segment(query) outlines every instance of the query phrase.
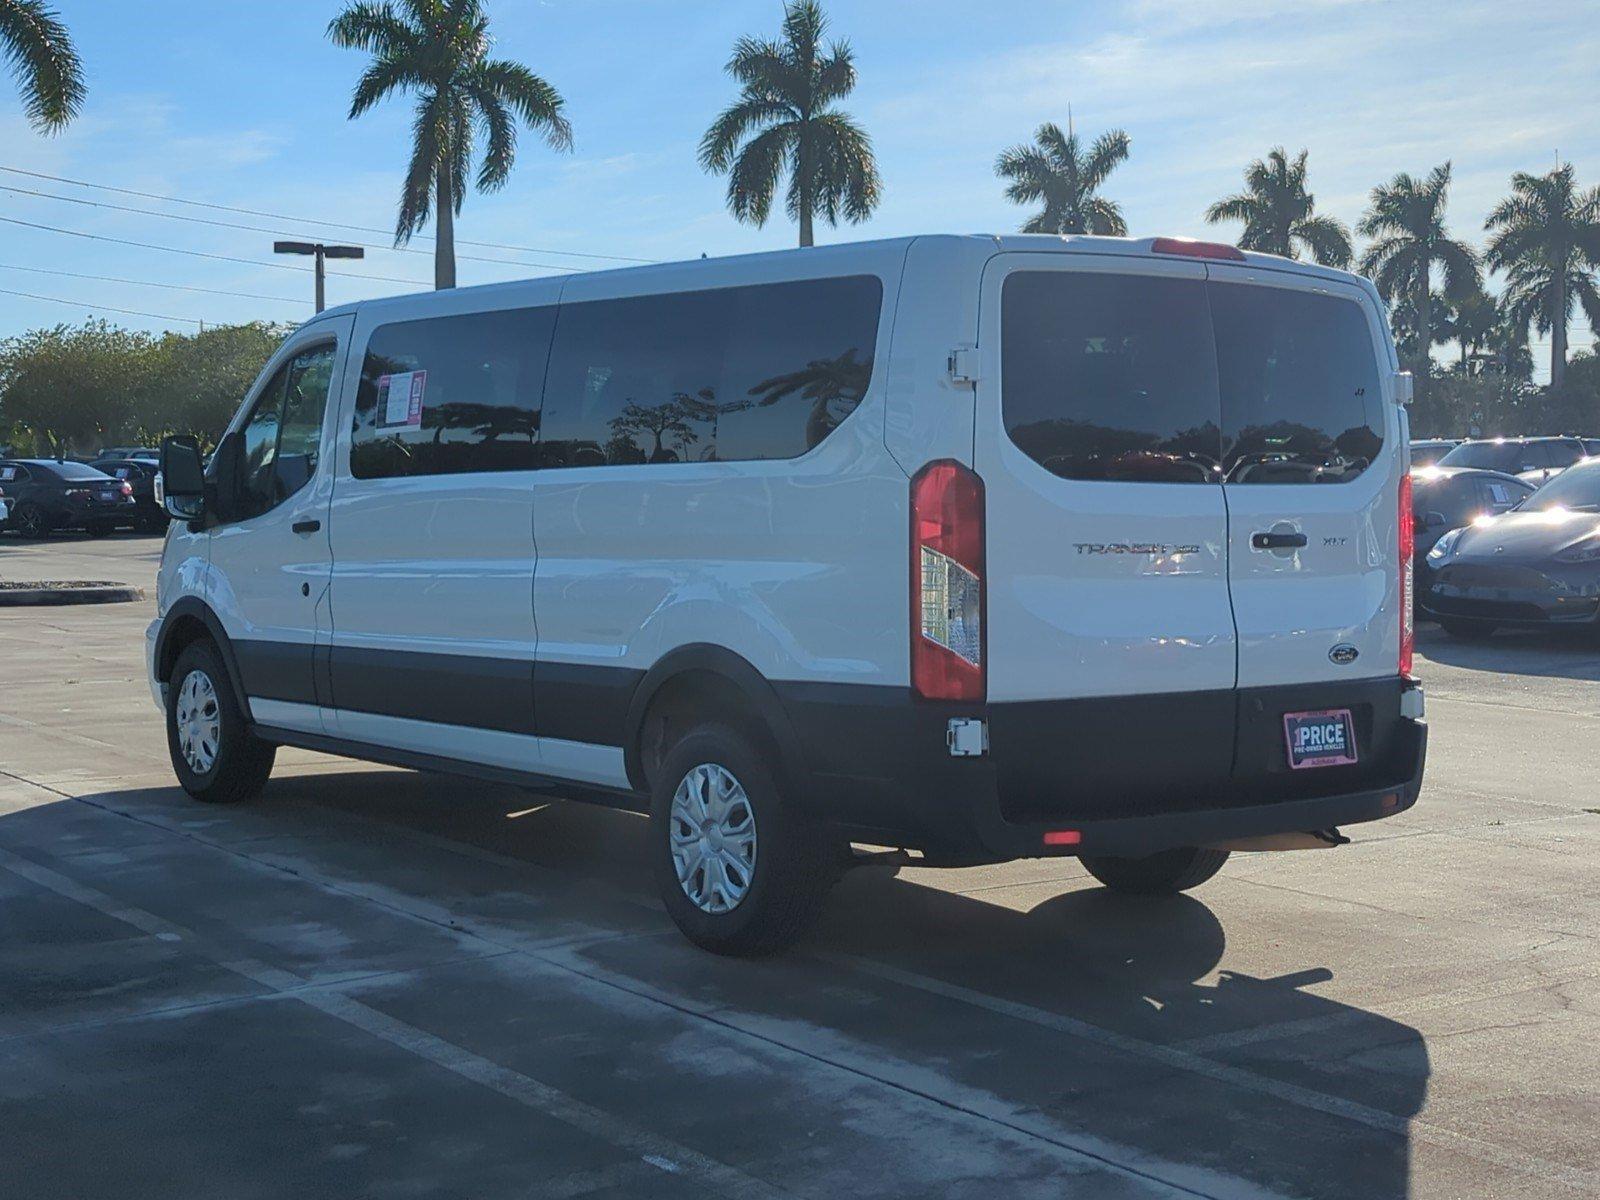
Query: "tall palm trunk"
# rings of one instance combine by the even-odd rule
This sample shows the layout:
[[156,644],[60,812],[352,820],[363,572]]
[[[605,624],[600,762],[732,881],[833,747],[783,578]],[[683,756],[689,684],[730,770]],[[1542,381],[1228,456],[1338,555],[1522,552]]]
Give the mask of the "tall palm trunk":
[[1432,340],[1431,317],[1431,289],[1425,266],[1424,272],[1419,281],[1417,301],[1418,320],[1419,356],[1418,366],[1419,372],[1424,378],[1431,373],[1431,348]]
[[810,136],[809,114],[805,114],[796,159],[801,204],[799,218],[799,247],[813,247],[813,183],[811,157],[808,152]]
[[1553,308],[1551,327],[1551,388],[1560,388],[1564,380],[1567,352],[1567,299],[1566,278],[1567,256],[1563,254],[1558,257],[1554,281]]
[[456,287],[456,263],[454,241],[454,189],[451,165],[446,161],[439,164],[436,180],[436,221],[435,290],[447,289]]

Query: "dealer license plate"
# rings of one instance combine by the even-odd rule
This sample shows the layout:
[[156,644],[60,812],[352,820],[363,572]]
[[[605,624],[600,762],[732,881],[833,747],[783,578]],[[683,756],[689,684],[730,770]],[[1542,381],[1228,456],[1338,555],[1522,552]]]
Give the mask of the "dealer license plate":
[[1284,726],[1289,767],[1301,769],[1353,764],[1358,761],[1352,714],[1348,708],[1284,714]]

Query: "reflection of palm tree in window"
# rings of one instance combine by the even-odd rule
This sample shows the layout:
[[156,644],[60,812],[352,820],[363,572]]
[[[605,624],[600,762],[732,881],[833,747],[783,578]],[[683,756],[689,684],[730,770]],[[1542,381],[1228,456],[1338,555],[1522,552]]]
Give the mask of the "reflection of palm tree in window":
[[720,403],[716,399],[715,388],[705,387],[693,394],[679,392],[675,394],[674,401],[689,419],[710,424],[712,428],[708,445],[702,456],[702,460],[715,460],[717,456],[717,442],[721,419],[724,415],[749,410],[756,401],[743,399]]
[[525,437],[532,443],[538,432],[539,413],[532,410],[479,402],[451,402],[423,408],[422,426],[433,430],[433,443],[438,446],[446,430],[469,429],[479,440],[492,441],[503,435]]
[[853,347],[836,357],[811,361],[799,370],[760,381],[748,391],[761,407],[767,407],[796,394],[813,403],[806,424],[806,442],[808,450],[819,444],[859,406],[870,380],[873,359],[857,360],[857,349]]
[[[679,400],[675,398],[662,404],[643,406],[629,399],[620,413],[608,422],[613,435],[607,446],[607,462],[619,462],[615,454],[624,442],[631,443],[638,437],[648,434],[653,438],[653,448],[645,454],[645,461],[654,463],[679,461],[689,445],[699,439],[689,423],[691,416]],[[670,440],[672,449],[666,448]]]

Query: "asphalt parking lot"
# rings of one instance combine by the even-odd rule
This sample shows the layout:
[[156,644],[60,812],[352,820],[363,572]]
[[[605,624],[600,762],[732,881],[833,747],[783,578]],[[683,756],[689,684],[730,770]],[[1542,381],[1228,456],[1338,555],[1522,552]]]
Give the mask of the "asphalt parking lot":
[[0,1195],[23,1197],[750,1197],[1557,1197],[1600,1194],[1600,641],[1511,636],[1467,646],[1425,625],[1418,640],[1432,731],[1428,780],[1419,806],[1337,850],[1234,857],[1218,878],[1187,897],[1141,902],[1106,895],[1069,859],[957,871],[861,869],[840,884],[819,927],[793,955],[761,962],[720,961],[685,944],[653,899],[639,817],[527,793],[286,750],[262,800],[234,810],[197,806],[175,787],[141,661],[159,539],[22,541],[0,536],[0,578],[110,578],[147,587],[143,604],[0,611]]

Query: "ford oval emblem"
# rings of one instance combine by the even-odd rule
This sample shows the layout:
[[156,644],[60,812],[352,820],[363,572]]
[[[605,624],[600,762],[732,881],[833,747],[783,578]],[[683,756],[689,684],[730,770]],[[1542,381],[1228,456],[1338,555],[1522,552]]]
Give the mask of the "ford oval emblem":
[[1329,657],[1332,662],[1339,665],[1347,665],[1355,661],[1359,655],[1359,651],[1355,646],[1348,644],[1340,644],[1333,647],[1329,652]]

